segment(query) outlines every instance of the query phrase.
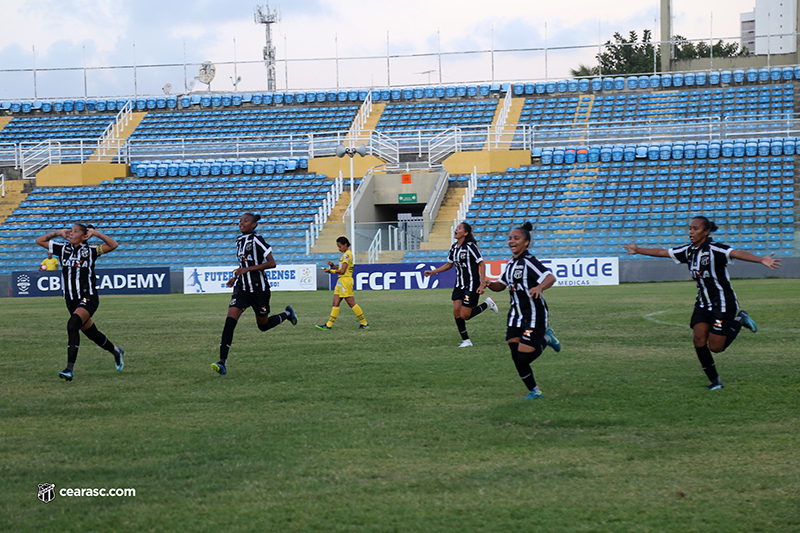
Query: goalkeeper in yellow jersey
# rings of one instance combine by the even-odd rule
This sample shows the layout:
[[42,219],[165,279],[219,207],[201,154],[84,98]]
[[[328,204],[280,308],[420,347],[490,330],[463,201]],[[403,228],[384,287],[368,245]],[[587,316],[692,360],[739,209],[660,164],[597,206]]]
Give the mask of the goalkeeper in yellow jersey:
[[355,263],[353,254],[350,248],[350,242],[346,237],[342,236],[336,240],[337,247],[341,253],[338,266],[331,261],[327,261],[329,268],[323,269],[326,273],[339,275],[338,280],[334,290],[334,295],[331,314],[326,324],[315,326],[321,330],[330,330],[339,314],[341,301],[344,299],[353,310],[360,322],[359,329],[369,329],[369,326],[359,305],[355,304],[354,293],[354,283],[353,272]]

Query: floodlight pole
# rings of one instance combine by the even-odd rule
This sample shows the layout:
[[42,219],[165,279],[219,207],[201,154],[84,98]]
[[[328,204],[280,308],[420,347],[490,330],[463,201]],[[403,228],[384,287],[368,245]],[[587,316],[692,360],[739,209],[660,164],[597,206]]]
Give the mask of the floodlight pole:
[[355,220],[354,222],[355,215],[354,192],[354,167],[353,158],[355,154],[355,150],[353,148],[349,148],[347,153],[348,153],[350,161],[350,192],[351,200],[350,202],[351,206],[350,231],[352,240],[351,243],[351,250],[354,258],[355,256],[355,251],[354,246],[356,238],[355,237]]

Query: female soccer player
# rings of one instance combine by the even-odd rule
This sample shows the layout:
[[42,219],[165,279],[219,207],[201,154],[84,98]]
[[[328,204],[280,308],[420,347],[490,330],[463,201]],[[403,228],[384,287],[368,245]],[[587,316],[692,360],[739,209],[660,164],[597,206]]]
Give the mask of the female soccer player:
[[561,352],[561,345],[554,333],[548,326],[548,309],[542,293],[556,282],[555,275],[527,250],[531,241],[530,232],[533,226],[527,222],[510,232],[508,244],[513,257],[508,263],[499,281],[484,283],[487,287],[496,292],[509,288],[511,303],[508,315],[506,338],[516,367],[520,377],[530,391],[525,399],[537,399],[542,397],[542,393],[536,383],[530,364],[541,355],[548,345],[556,352]]
[[342,236],[336,240],[336,244],[341,254],[338,266],[331,261],[327,261],[329,268],[322,269],[327,273],[339,275],[338,280],[334,290],[334,294],[331,314],[326,324],[315,326],[321,330],[330,330],[339,314],[341,300],[344,299],[352,309],[360,322],[359,329],[369,329],[369,326],[359,305],[355,303],[354,294],[354,282],[353,278],[354,262],[353,252],[350,249],[350,242],[346,237]]
[[297,317],[291,305],[287,306],[283,312],[270,316],[270,299],[271,295],[269,283],[264,271],[276,267],[276,262],[272,254],[272,247],[255,231],[262,216],[247,212],[240,217],[239,226],[241,233],[236,242],[239,267],[233,273],[233,277],[227,281],[227,286],[234,289],[220,343],[220,360],[211,367],[221,375],[227,374],[227,357],[232,342],[234,330],[242,313],[249,307],[253,307],[259,331],[268,331],[288,319],[293,325],[297,325]]
[[628,254],[640,254],[655,257],[670,257],[677,263],[687,264],[698,289],[694,311],[690,321],[696,353],[704,371],[711,383],[708,388],[713,391],[724,387],[717,372],[711,352],[719,353],[725,350],[734,340],[743,326],[755,333],[757,329],[756,324],[743,309],[737,313],[738,304],[737,297],[731,286],[727,266],[733,258],[762,264],[771,269],[780,268],[780,259],[773,258],[774,253],[761,257],[748,252],[733,249],[725,244],[714,242],[710,234],[718,229],[715,223],[702,215],[692,219],[689,226],[689,244],[674,248],[641,248],[634,242],[623,245]]
[[[75,224],[69,229],[65,229],[43,235],[34,241],[56,256],[61,261],[64,286],[63,290],[67,308],[71,315],[67,323],[68,338],[67,363],[66,369],[59,373],[59,377],[72,382],[75,364],[80,344],[80,332],[114,356],[117,371],[122,371],[124,365],[123,358],[124,350],[110,342],[105,335],[99,332],[92,319],[99,305],[99,299],[96,285],[95,262],[100,255],[113,251],[118,245],[115,240],[94,229],[92,225]],[[96,246],[90,246],[87,241],[95,235],[104,243]],[[69,242],[61,242],[51,240],[60,236]]]
[[451,246],[446,264],[433,270],[424,271],[424,275],[429,276],[446,271],[456,265],[456,280],[451,298],[453,302],[453,312],[458,330],[462,338],[462,342],[459,347],[469,347],[473,345],[466,329],[466,321],[478,315],[486,309],[491,309],[496,315],[499,309],[491,297],[487,297],[483,304],[478,305],[480,294],[484,294],[485,270],[485,264],[479,250],[470,224],[463,222],[456,227],[454,234],[455,242]]

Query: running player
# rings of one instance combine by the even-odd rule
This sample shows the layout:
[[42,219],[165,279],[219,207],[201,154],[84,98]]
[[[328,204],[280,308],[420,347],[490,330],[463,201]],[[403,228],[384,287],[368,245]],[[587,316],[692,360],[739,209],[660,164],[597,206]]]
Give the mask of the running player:
[[233,273],[233,277],[227,281],[227,286],[234,289],[220,343],[220,360],[211,367],[221,375],[226,375],[228,353],[232,342],[234,330],[242,313],[249,307],[253,307],[259,331],[268,331],[288,319],[293,325],[297,325],[297,317],[291,305],[287,306],[283,312],[270,316],[270,286],[264,271],[276,267],[276,262],[272,254],[272,247],[255,231],[262,216],[250,213],[245,213],[240,217],[239,226],[241,233],[236,242],[239,267]]
[[548,325],[548,309],[542,293],[556,282],[555,275],[527,250],[531,241],[530,232],[533,226],[527,222],[510,232],[508,244],[513,257],[508,263],[500,280],[483,284],[493,291],[498,292],[508,288],[510,295],[510,307],[508,315],[506,337],[515,365],[520,377],[530,391],[525,399],[537,399],[543,396],[536,382],[530,364],[541,355],[548,345],[556,352],[561,352],[561,345]]
[[634,242],[623,245],[628,254],[640,254],[655,257],[670,257],[677,263],[687,264],[698,289],[694,311],[690,321],[696,353],[704,371],[710,381],[709,390],[716,390],[724,387],[716,369],[712,353],[723,352],[734,340],[743,326],[755,333],[758,326],[743,309],[737,313],[738,301],[730,282],[727,265],[734,259],[763,264],[771,269],[780,268],[780,259],[775,259],[773,254],[760,257],[748,252],[734,249],[725,244],[714,242],[710,234],[718,229],[717,225],[704,216],[699,216],[692,219],[689,226],[689,244],[673,248],[641,248]]
[[491,297],[487,297],[483,304],[478,305],[480,294],[484,294],[485,270],[485,264],[479,250],[470,224],[463,222],[456,227],[454,234],[455,241],[449,251],[447,263],[433,270],[424,271],[424,275],[429,276],[446,271],[456,265],[456,280],[451,298],[453,302],[453,311],[457,327],[462,339],[461,347],[469,347],[473,345],[466,328],[466,321],[478,315],[486,309],[492,310],[496,314],[500,311]]
[[[80,332],[99,346],[114,356],[117,371],[122,371],[124,365],[123,358],[124,350],[110,342],[107,337],[98,330],[92,318],[99,305],[99,299],[96,285],[95,264],[98,257],[116,249],[118,245],[115,240],[94,229],[92,225],[75,224],[69,229],[65,229],[43,235],[34,241],[60,259],[64,284],[63,291],[70,317],[67,323],[68,338],[67,367],[59,373],[59,378],[72,382],[75,364],[80,344]],[[103,243],[94,247],[87,243],[91,237],[98,237]],[[53,241],[57,237],[62,237],[69,242]]]
[[326,324],[315,326],[321,330],[330,330],[339,314],[341,300],[344,299],[352,309],[360,322],[359,329],[369,329],[369,326],[359,305],[355,303],[354,294],[354,282],[353,278],[354,264],[354,259],[352,251],[350,249],[350,242],[346,237],[342,236],[336,240],[337,247],[341,254],[338,266],[330,261],[326,261],[330,268],[323,268],[324,272],[331,274],[337,274],[339,277],[334,292],[331,314]]

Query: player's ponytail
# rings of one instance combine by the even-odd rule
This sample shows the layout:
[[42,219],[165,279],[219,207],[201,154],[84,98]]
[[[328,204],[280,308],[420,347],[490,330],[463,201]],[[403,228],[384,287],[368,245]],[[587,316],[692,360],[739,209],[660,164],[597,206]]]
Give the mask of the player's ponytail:
[[470,224],[466,222],[462,222],[461,224],[464,229],[466,233],[466,235],[464,239],[464,242],[476,242],[476,239],[473,233],[473,229],[471,225]]
[[710,234],[714,232],[719,228],[716,224],[705,216],[697,216],[693,218],[702,222],[704,229],[709,230]]
[[340,236],[336,241],[338,243],[346,246],[350,249],[351,244],[348,238],[344,236]]
[[531,235],[530,233],[533,228],[532,224],[530,222],[527,221],[515,229],[522,231],[525,236],[526,239],[530,244],[531,240]]
[[247,212],[243,214],[243,216],[247,216],[251,218],[257,225],[260,220],[262,219],[261,215],[250,213],[252,212]]

